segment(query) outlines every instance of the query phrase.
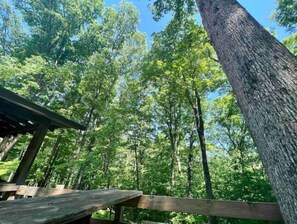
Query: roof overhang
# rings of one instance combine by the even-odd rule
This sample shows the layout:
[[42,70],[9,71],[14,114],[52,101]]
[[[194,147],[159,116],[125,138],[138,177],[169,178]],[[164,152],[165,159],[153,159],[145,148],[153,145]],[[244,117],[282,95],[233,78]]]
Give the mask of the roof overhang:
[[0,137],[5,137],[5,136],[21,134],[30,133],[34,132],[38,126],[43,125],[47,125],[51,131],[58,128],[72,128],[81,130],[85,130],[85,127],[79,124],[47,109],[36,104],[0,86]]

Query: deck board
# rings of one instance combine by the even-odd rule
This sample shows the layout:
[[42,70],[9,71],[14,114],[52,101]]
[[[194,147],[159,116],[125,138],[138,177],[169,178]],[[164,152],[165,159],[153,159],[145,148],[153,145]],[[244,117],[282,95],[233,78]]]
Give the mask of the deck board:
[[93,212],[111,205],[117,204],[142,195],[142,192],[138,191],[107,190],[106,190],[92,190],[88,191],[84,191],[60,195],[45,197],[24,199],[20,199],[12,201],[0,201],[0,224],[11,224],[20,223],[24,224],[29,223],[66,223],[85,217]]

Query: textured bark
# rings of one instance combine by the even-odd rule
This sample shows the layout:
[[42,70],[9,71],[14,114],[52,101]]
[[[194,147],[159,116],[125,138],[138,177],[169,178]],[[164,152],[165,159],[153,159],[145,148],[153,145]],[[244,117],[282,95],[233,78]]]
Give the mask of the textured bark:
[[207,31],[217,53],[219,60],[223,67],[234,90],[241,109],[247,122],[253,138],[267,172],[280,205],[285,222],[291,224],[296,223],[297,217],[297,112],[297,59],[280,43],[252,18],[242,6],[234,0],[196,0],[202,17],[203,23]]

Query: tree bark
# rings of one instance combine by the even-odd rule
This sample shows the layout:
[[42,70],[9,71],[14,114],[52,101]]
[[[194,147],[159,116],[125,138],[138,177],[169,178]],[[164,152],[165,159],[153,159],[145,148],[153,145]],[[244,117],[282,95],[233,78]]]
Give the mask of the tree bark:
[[192,179],[193,173],[192,175],[193,161],[193,150],[194,140],[193,136],[194,134],[192,130],[190,131],[189,144],[189,149],[187,167],[187,191],[186,191],[188,199],[191,196],[192,192]]
[[236,0],[196,0],[201,14],[203,23],[206,29],[218,56],[219,60],[223,67],[233,88],[241,109],[248,124],[251,134],[260,154],[261,159],[269,176],[273,188],[280,205],[283,217],[286,223],[296,223],[297,217],[297,115],[297,59],[279,42],[271,35],[252,17],[248,13]]

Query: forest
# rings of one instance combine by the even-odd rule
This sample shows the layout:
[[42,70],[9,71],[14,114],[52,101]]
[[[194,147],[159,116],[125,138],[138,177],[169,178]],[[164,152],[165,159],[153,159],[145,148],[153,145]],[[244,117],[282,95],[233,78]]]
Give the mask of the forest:
[[[140,15],[133,3],[125,1],[110,7],[102,0],[1,0],[0,7],[0,85],[42,106],[60,114],[85,126],[85,131],[64,129],[48,132],[26,181],[29,186],[52,187],[61,184],[70,189],[112,189],[141,190],[145,194],[181,197],[266,202],[275,202],[276,198],[252,137],[228,79],[204,27],[197,19],[198,10],[193,0],[177,1],[188,5],[170,4],[166,1],[148,1],[156,22],[169,12],[172,18],[163,30],[152,35],[152,43],[147,43],[147,36],[139,30]],[[0,179],[7,181],[11,179],[33,135],[27,134],[0,139]],[[297,56],[297,2],[293,0],[277,0],[271,19],[288,30],[288,37],[281,41],[293,54]],[[140,223],[144,220],[177,223],[206,223],[209,217],[182,213],[152,211],[132,209],[125,216],[126,221]],[[226,218],[218,218],[217,223],[228,224],[261,224],[274,222]],[[106,211],[96,216],[110,216]]]

